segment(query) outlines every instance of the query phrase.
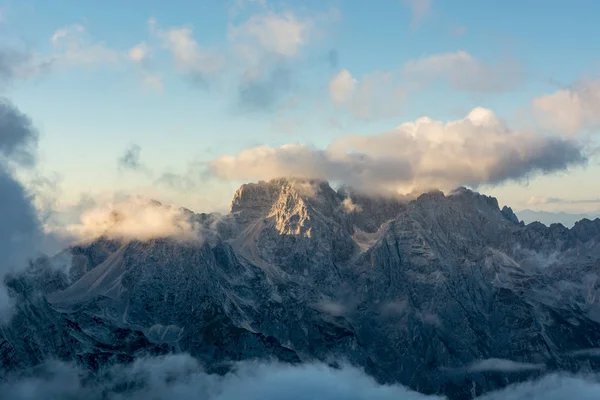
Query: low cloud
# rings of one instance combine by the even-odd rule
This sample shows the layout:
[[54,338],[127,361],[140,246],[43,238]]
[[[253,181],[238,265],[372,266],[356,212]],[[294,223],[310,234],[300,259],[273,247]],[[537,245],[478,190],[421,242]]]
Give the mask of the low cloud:
[[11,302],[6,288],[4,284],[4,278],[7,273],[27,267],[29,258],[39,251],[43,237],[42,228],[33,201],[33,197],[13,175],[13,168],[30,168],[35,166],[38,135],[29,118],[20,111],[6,99],[0,99],[0,254],[0,321],[10,317]]
[[[232,371],[222,376],[206,373],[196,360],[185,354],[147,358],[141,358],[128,365],[116,365],[102,371],[94,377],[74,365],[56,361],[50,361],[25,373],[9,376],[0,383],[0,390],[7,399],[18,400],[48,399],[131,400],[151,399],[162,400],[172,399],[191,400],[203,399],[210,400],[282,400],[338,400],[393,400],[446,399],[441,396],[427,396],[398,385],[382,385],[359,369],[345,365],[340,368],[332,368],[322,364],[288,365],[264,362],[243,362],[233,365]],[[535,380],[512,385],[476,398],[482,400],[563,400],[567,398],[575,398],[579,400],[596,400],[600,395],[600,384],[596,376],[572,376],[564,374],[551,374]]]
[[199,232],[194,226],[189,217],[183,210],[138,197],[130,197],[103,204],[91,204],[91,208],[84,210],[81,214],[77,222],[69,224],[53,226],[47,226],[47,230],[59,236],[70,238],[74,241],[90,241],[102,236],[115,239],[126,240],[147,240],[165,237],[171,237],[183,240],[194,240],[199,239]]
[[344,210],[348,213],[353,213],[362,212],[362,208],[359,204],[355,204],[349,196],[342,201],[342,206]]
[[473,372],[513,372],[532,371],[545,369],[545,364],[537,364],[517,362],[511,360],[492,358],[489,359],[480,360],[473,363],[468,366],[466,371]]
[[561,138],[541,135],[531,132],[510,130],[491,110],[476,108],[463,119],[445,123],[425,117],[400,125],[394,130],[377,135],[339,137],[325,149],[318,149],[299,144],[289,144],[278,147],[260,146],[243,150],[237,154],[220,157],[209,164],[210,171],[215,177],[231,180],[267,180],[281,176],[323,179],[344,183],[354,187],[369,190],[407,192],[432,188],[447,190],[463,185],[474,187],[483,184],[498,184],[508,180],[518,180],[536,173],[547,174],[586,162],[586,156],[579,143]]
[[138,359],[131,364],[114,366],[103,374],[100,379],[86,381],[84,372],[71,365],[58,362],[49,362],[29,376],[10,379],[0,384],[3,395],[13,400],[54,399],[103,399],[107,400],[128,399],[134,400],[150,398],[160,400],[166,399],[247,400],[309,400],[313,399],[328,400],[397,400],[442,399],[442,397],[423,395],[399,385],[381,385],[360,370],[347,366],[337,369],[320,364],[308,364],[297,366],[257,362],[237,363],[233,371],[223,376],[209,374],[203,371],[196,360],[186,355],[172,355],[164,357]]

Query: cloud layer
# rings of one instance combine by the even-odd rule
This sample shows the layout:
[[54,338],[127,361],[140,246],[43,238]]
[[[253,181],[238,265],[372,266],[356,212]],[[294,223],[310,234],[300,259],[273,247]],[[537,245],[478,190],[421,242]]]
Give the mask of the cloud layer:
[[[41,398],[50,400],[71,399],[137,400],[150,398],[158,400],[178,399],[235,400],[313,400],[393,400],[444,399],[439,396],[426,396],[399,385],[380,385],[360,370],[349,366],[336,369],[320,364],[307,364],[296,366],[259,362],[238,363],[232,372],[222,376],[205,373],[194,359],[186,355],[171,355],[155,358],[141,358],[128,365],[116,365],[100,373],[99,379],[88,380],[85,373],[72,365],[59,362],[48,362],[23,376],[14,376],[0,383],[0,391],[8,398],[15,400],[31,400]],[[600,394],[600,385],[594,377],[577,377],[562,375],[549,375],[541,379],[511,386],[499,391],[480,397],[481,400],[515,400],[519,399],[542,400],[562,400],[566,398],[576,398],[582,400],[596,400]]]
[[445,123],[425,117],[401,125],[391,131],[371,136],[349,136],[338,138],[325,149],[317,149],[298,144],[289,144],[278,147],[262,146],[246,149],[235,155],[224,156],[213,161],[210,165],[211,172],[219,178],[242,181],[268,179],[283,176],[324,179],[342,182],[355,187],[370,190],[398,190],[407,191],[433,188],[450,189],[460,185],[477,186],[483,184],[498,184],[507,180],[516,180],[538,173],[552,173],[586,161],[586,155],[576,142],[556,137],[540,135],[532,132],[510,130],[491,110],[476,108],[463,119]]

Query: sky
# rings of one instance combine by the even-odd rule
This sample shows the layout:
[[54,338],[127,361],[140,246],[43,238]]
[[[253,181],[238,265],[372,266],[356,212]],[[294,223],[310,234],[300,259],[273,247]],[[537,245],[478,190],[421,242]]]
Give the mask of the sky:
[[59,208],[78,207],[93,199],[139,194],[202,212],[226,211],[235,189],[242,183],[286,175],[321,178],[352,185],[371,192],[418,191],[436,187],[446,191],[462,184],[492,196],[516,210],[600,214],[600,46],[599,3],[595,1],[515,0],[479,2],[462,0],[323,0],[289,1],[267,0],[218,0],[165,2],[156,0],[81,2],[62,0],[0,0],[0,95],[30,118],[38,134],[35,168],[14,167],[15,175],[39,200]]

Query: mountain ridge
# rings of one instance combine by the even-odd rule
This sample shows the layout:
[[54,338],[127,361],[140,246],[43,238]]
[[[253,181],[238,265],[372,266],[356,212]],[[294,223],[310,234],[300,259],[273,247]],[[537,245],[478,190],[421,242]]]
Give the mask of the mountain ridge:
[[[294,363],[345,359],[384,383],[400,383],[425,393],[443,393],[454,399],[466,398],[552,370],[600,369],[593,357],[580,356],[587,349],[600,347],[600,303],[595,295],[600,288],[600,221],[582,221],[570,230],[561,225],[523,224],[507,205],[501,209],[496,199],[461,187],[447,194],[435,190],[413,198],[370,196],[343,187],[336,191],[322,180],[279,179],[243,185],[234,196],[229,215],[185,213],[202,233],[203,241],[183,241],[172,238],[158,238],[145,241],[102,238],[72,246],[56,257],[37,261],[27,274],[8,281],[18,299],[16,319],[0,330],[0,373],[40,363],[47,355],[82,364],[90,371],[117,360],[130,360],[142,353],[184,352],[201,361],[208,370],[221,371],[230,362],[256,358]],[[543,365],[544,367],[506,371],[506,365]],[[27,332],[43,325],[47,339]],[[505,359],[503,370],[490,367]],[[37,349],[33,358],[23,349]],[[61,342],[57,349],[47,341]]]

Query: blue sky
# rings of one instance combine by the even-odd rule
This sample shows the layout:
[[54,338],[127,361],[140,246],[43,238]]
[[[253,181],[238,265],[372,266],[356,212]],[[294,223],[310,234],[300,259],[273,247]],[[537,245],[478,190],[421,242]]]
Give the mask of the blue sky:
[[[33,119],[40,132],[38,174],[60,177],[60,200],[66,204],[76,202],[82,194],[140,193],[202,211],[226,208],[235,188],[244,180],[268,178],[283,171],[364,185],[370,190],[466,184],[498,197],[501,204],[547,211],[596,212],[600,209],[599,159],[595,154],[600,117],[600,28],[597,23],[600,7],[598,1],[462,1],[458,0],[304,1],[112,1],[1,1],[0,45],[27,54],[27,61],[14,66],[16,73],[2,93]],[[464,135],[438,126],[433,122],[462,121],[476,106],[491,110],[512,136],[498,136],[497,126],[466,126]],[[406,149],[388,150],[404,142],[381,135],[425,115],[434,121],[404,135],[421,138]],[[349,172],[359,165],[333,151],[350,147],[364,156],[358,175]],[[118,159],[137,146],[132,163],[119,165]],[[517,149],[520,156],[512,164],[501,153]]]

